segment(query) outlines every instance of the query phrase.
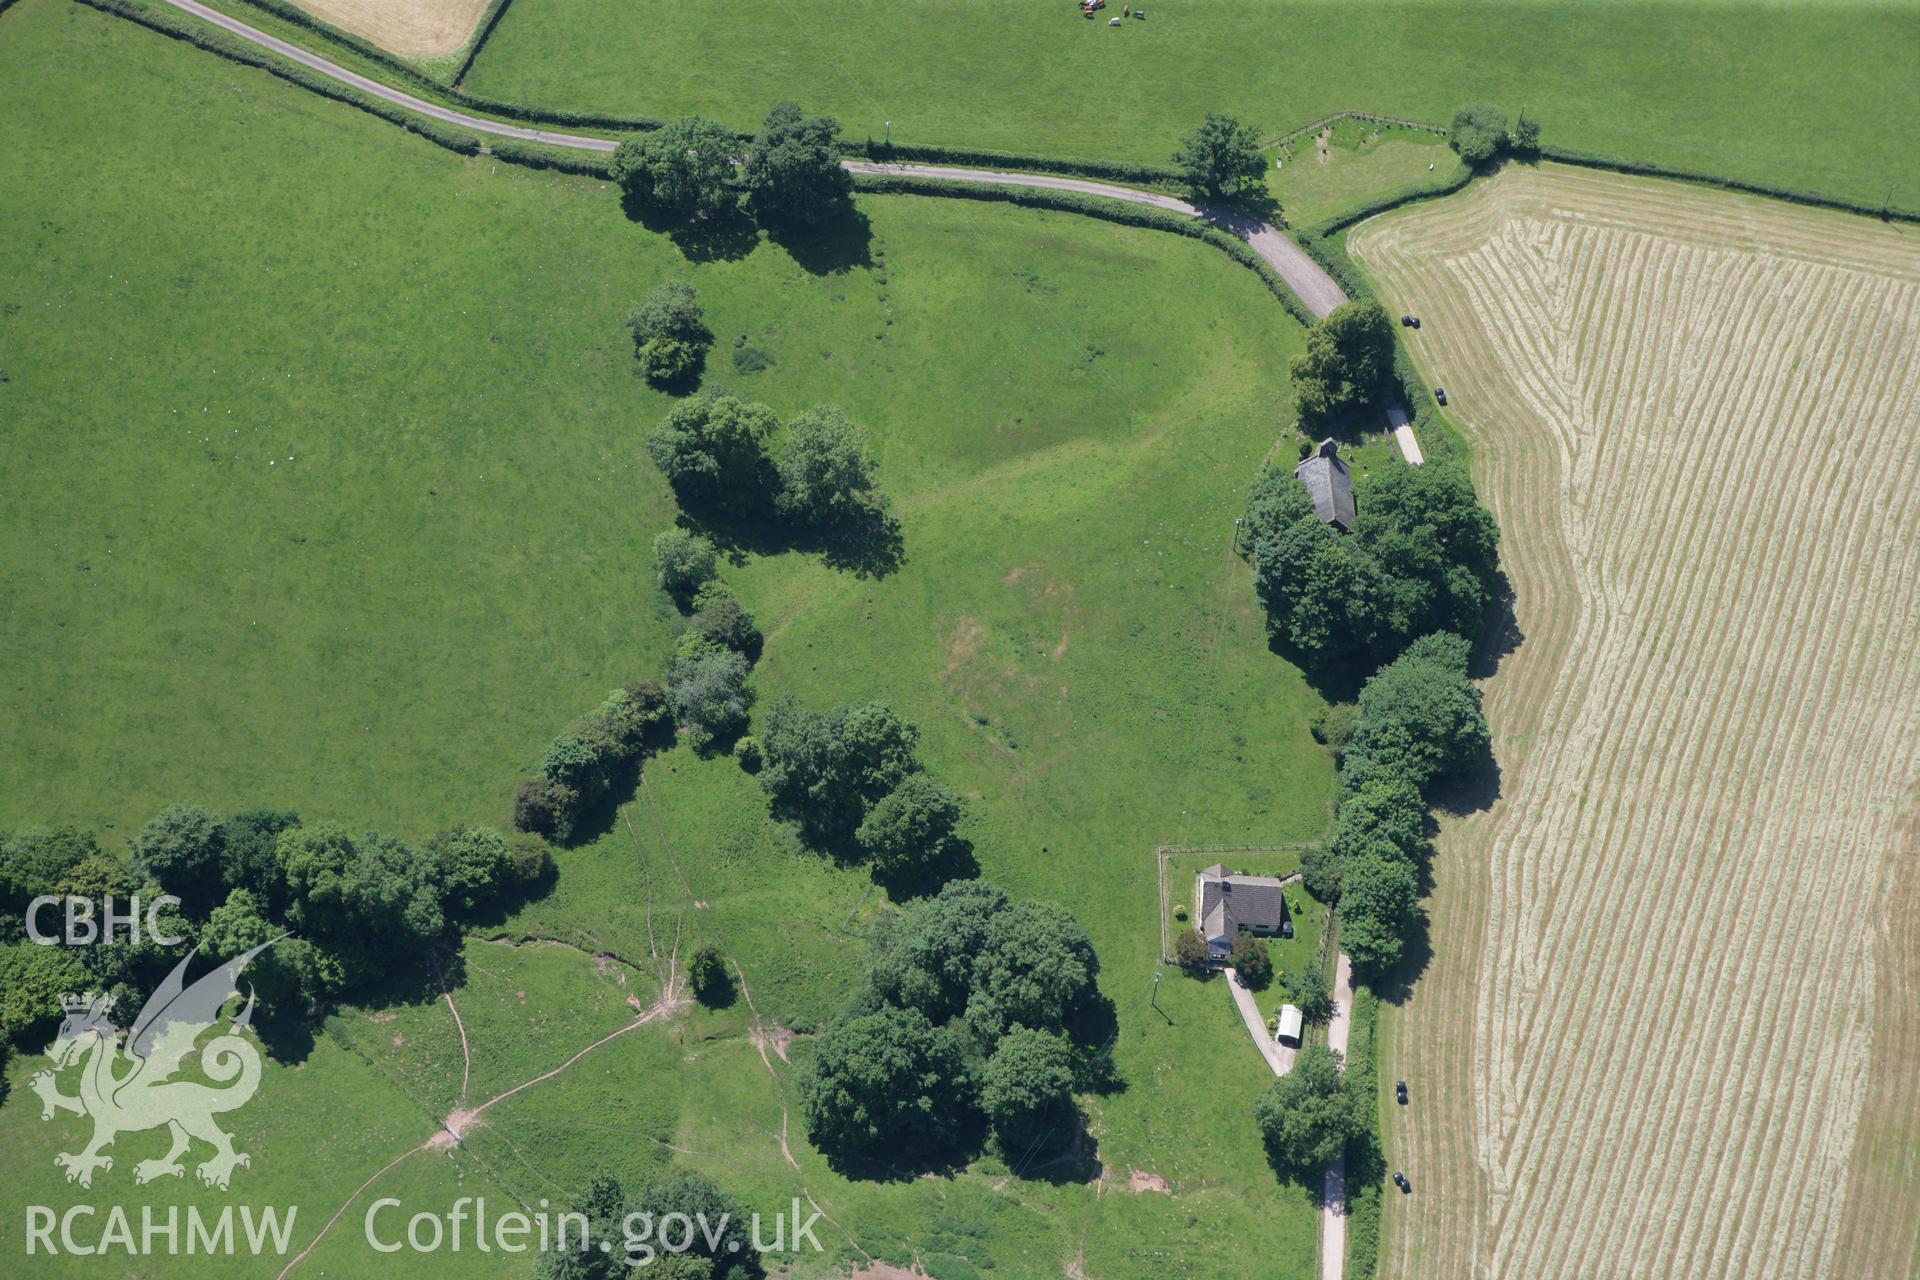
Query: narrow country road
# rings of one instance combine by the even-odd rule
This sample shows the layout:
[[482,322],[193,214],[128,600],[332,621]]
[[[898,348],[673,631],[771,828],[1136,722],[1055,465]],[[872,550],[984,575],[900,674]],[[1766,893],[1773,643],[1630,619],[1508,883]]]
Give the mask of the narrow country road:
[[[1343,1154],[1330,1165],[1325,1175],[1322,1199],[1320,1245],[1321,1280],[1342,1280],[1346,1242],[1347,1210],[1345,1199],[1345,1162]],[[1350,958],[1342,951],[1337,957],[1336,976],[1333,994],[1334,1010],[1328,1026],[1328,1045],[1345,1059],[1351,1022],[1352,988],[1352,968]]]
[[[1285,281],[1312,314],[1320,318],[1349,299],[1338,283],[1293,241],[1269,223],[1237,210],[1198,205],[1176,197],[1082,179],[932,165],[886,164],[851,160],[842,162],[851,172],[900,174],[936,180],[981,182],[1069,191],[1149,205],[1197,217],[1240,237]],[[193,0],[165,0],[170,5],[220,27],[231,34],[367,94],[428,117],[477,132],[569,149],[609,153],[618,145],[612,140],[524,127],[476,116],[438,105],[373,80]],[[1395,401],[1386,406],[1389,423],[1403,457],[1411,464],[1423,463],[1423,456],[1403,408]]]

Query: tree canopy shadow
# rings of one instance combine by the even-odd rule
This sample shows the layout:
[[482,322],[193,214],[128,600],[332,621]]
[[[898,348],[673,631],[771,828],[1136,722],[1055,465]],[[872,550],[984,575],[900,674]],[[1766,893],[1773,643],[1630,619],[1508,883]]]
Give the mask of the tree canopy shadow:
[[1097,1182],[1104,1170],[1098,1155],[1099,1141],[1088,1129],[1084,1114],[1075,1109],[1070,1140],[1061,1148],[1049,1145],[1059,1136],[1051,1129],[1038,1136],[1018,1154],[1007,1153],[1010,1174],[1017,1178],[1044,1182],[1054,1186],[1087,1185]]
[[835,275],[873,266],[870,248],[872,237],[870,219],[849,200],[832,216],[815,225],[775,224],[768,227],[769,238],[788,253],[804,270],[814,275]]
[[748,556],[771,556],[787,552],[818,555],[828,567],[864,578],[882,579],[898,571],[907,562],[901,523],[888,512],[865,512],[831,525],[800,525],[773,514],[770,484],[760,497],[738,498],[723,504],[690,492],[677,494],[681,508],[680,525],[709,539],[731,563],[742,564]]
[[689,217],[676,211],[666,209],[628,192],[622,199],[622,208],[627,217],[651,232],[666,236],[691,262],[734,261],[749,255],[760,241],[760,234],[752,219],[737,206],[711,217]]
[[1469,673],[1473,679],[1484,679],[1493,675],[1502,661],[1520,648],[1526,638],[1518,622],[1515,606],[1515,594],[1510,578],[1502,568],[1495,573],[1495,592],[1481,635],[1475,647]]
[[1396,1006],[1403,1004],[1431,963],[1433,955],[1430,933],[1430,917],[1424,909],[1415,913],[1411,926],[1403,939],[1401,961],[1390,972],[1370,980],[1368,984],[1381,1001]]
[[[889,875],[874,867],[872,877],[894,903],[901,904],[936,894],[950,881],[976,879],[981,876],[981,868],[975,856],[971,842],[961,838],[954,838],[939,858],[904,873]],[[859,851],[860,860],[865,860],[864,851]]]
[[552,842],[558,847],[570,849],[593,843],[613,830],[621,807],[632,800],[638,789],[643,762],[637,758],[624,764],[612,775],[605,790],[592,804],[579,812],[566,838]]

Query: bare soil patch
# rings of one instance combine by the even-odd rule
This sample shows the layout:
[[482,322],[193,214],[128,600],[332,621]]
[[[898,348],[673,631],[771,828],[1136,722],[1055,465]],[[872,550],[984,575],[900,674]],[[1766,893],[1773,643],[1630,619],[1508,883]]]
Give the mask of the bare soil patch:
[[1162,1176],[1151,1172],[1137,1169],[1129,1169],[1129,1190],[1135,1194],[1154,1192],[1170,1195],[1170,1187],[1167,1180]]
[[1871,221],[1692,187],[1547,167],[1507,172],[1460,195],[1363,223],[1350,242],[1392,305],[1424,316],[1414,352],[1476,441],[1476,480],[1500,519],[1522,641],[1487,688],[1502,783],[1494,806],[1443,829],[1431,907],[1433,960],[1397,1013],[1383,1075],[1409,1078],[1419,1105],[1389,1112],[1388,1162],[1413,1176],[1420,1193],[1389,1198],[1382,1275],[1907,1275],[1913,1265],[1915,1195],[1897,1155],[1913,1152],[1920,954],[1897,870],[1911,865],[1920,750],[1920,237]]

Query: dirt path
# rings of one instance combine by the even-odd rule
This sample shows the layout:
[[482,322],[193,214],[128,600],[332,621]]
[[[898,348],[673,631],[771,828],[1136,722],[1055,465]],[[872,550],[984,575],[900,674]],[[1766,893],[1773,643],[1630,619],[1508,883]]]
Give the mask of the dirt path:
[[[1320,318],[1349,299],[1343,290],[1299,245],[1264,220],[1237,210],[1196,204],[1177,197],[1089,180],[1021,172],[1007,172],[936,165],[890,164],[848,160],[842,164],[853,173],[900,174],[937,180],[979,182],[1076,192],[1151,206],[1200,218],[1243,239],[1288,285],[1312,314]],[[611,153],[618,144],[613,140],[518,126],[443,107],[383,84],[192,0],[165,0],[170,5],[219,26],[230,33],[370,95],[437,120],[478,132],[574,150]],[[1388,424],[1405,460],[1417,466],[1424,458],[1402,407],[1394,403],[1387,405]]]
[[470,1047],[465,1027],[446,981],[437,955],[429,955],[445,1000],[456,1024],[463,1050],[463,1069],[462,1082],[457,1101],[463,1107],[467,1098],[472,1060]]
[[[790,1123],[789,1105],[777,1070],[773,1066],[767,1047],[771,1042],[784,1061],[786,1056],[781,1050],[783,1042],[777,1038],[778,1028],[769,1028],[757,1012],[743,971],[736,961],[733,966],[742,997],[754,1021],[749,1029],[749,1038],[762,1060],[774,1085],[781,1107],[780,1151],[785,1161],[797,1175],[802,1171],[791,1150],[788,1138]],[[852,1248],[861,1253],[869,1267],[875,1265],[875,1259],[863,1249],[855,1238],[814,1197],[803,1181],[799,1188],[811,1207],[845,1237]]]

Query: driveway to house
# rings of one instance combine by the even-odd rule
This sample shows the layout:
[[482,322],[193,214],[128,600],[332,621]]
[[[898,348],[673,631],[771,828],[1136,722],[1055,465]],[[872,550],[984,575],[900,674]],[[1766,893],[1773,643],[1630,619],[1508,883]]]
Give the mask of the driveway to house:
[[[1344,1194],[1345,1172],[1343,1155],[1330,1165],[1324,1175],[1319,1236],[1320,1280],[1342,1280],[1346,1242],[1347,1211]],[[1285,1076],[1293,1066],[1297,1051],[1279,1044],[1268,1028],[1251,992],[1239,982],[1236,972],[1230,967],[1223,969],[1231,993],[1249,1033],[1276,1076]],[[1328,1045],[1345,1058],[1351,1021],[1352,971],[1350,958],[1342,952],[1337,957],[1332,1013],[1327,1028]]]
[[1279,1044],[1268,1028],[1251,991],[1242,985],[1235,970],[1229,966],[1223,970],[1234,1000],[1250,1034],[1276,1076],[1285,1076],[1293,1066],[1296,1050]]
[[[1197,204],[1175,197],[1084,179],[934,165],[896,164],[849,160],[842,163],[850,172],[907,175],[935,180],[981,182],[1077,192],[1161,208],[1202,219],[1243,239],[1288,285],[1313,315],[1320,318],[1349,299],[1338,283],[1293,241],[1270,224],[1243,211]],[[568,149],[610,154],[618,144],[613,140],[519,126],[440,106],[372,79],[193,0],[165,0],[170,5],[220,27],[231,34],[371,96],[431,118],[477,132]],[[1389,424],[1404,459],[1418,466],[1424,459],[1402,406],[1390,401],[1386,407]]]

